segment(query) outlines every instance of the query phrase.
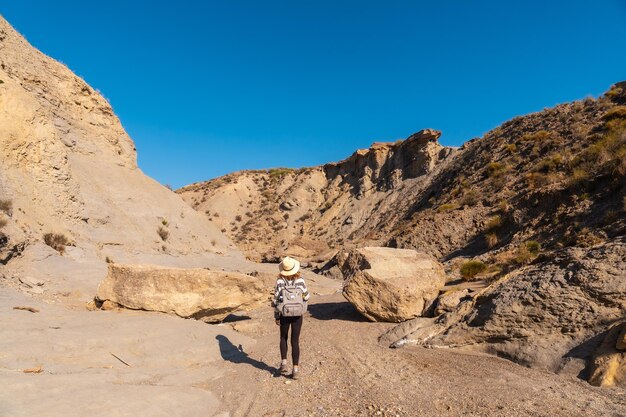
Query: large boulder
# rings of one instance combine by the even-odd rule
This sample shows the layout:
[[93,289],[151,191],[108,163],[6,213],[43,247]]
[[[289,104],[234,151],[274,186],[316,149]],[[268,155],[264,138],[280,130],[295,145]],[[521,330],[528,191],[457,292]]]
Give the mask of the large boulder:
[[445,273],[441,264],[432,256],[412,250],[377,247],[366,247],[350,251],[340,262],[340,267],[345,278],[343,296],[359,310],[364,316],[373,321],[398,322],[421,316],[426,307],[430,306],[445,283]]
[[109,266],[108,275],[98,288],[96,299],[101,302],[110,301],[126,308],[165,312],[188,318],[202,319],[206,321],[220,321],[234,311],[249,309],[260,305],[268,300],[269,289],[263,280],[241,273],[217,271],[196,268],[192,269],[169,268],[150,265],[129,265],[113,264]]

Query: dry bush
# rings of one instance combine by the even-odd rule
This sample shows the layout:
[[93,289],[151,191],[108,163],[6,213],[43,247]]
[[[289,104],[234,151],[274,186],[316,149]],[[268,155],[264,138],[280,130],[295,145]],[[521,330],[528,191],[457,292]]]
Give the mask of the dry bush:
[[112,264],[115,262],[108,256],[106,256],[105,261],[108,264]]
[[63,254],[66,246],[70,244],[69,239],[65,235],[57,233],[46,233],[43,237],[45,244],[46,244],[61,254]]
[[7,220],[3,218],[0,218],[0,228],[2,228],[7,225]]
[[505,149],[511,154],[514,154],[517,150],[517,146],[513,143],[505,145]]
[[438,207],[436,211],[439,213],[447,212],[455,210],[459,207],[457,204],[449,203],[447,204],[443,204]]
[[499,241],[496,233],[487,233],[485,236],[485,240],[486,244],[488,247],[490,249],[496,246],[498,242]]
[[169,236],[169,232],[165,227],[161,226],[160,225],[157,229],[157,233],[163,241],[165,241],[167,240]]
[[589,247],[597,245],[605,241],[604,237],[598,233],[586,227],[579,231],[576,235],[576,245],[582,247]]
[[602,116],[603,120],[607,121],[615,119],[626,119],[626,106],[622,106],[620,105],[612,108],[604,114],[603,118]]
[[479,200],[478,194],[475,190],[470,190],[465,193],[464,194],[460,201],[460,205],[463,206],[473,206],[477,204]]
[[542,187],[553,183],[556,179],[555,175],[546,174],[538,172],[533,172],[526,174],[525,178],[527,185],[530,189],[534,189]]
[[241,222],[242,221],[242,217],[241,215],[237,215],[236,214],[235,219],[237,222]]
[[460,270],[461,277],[467,280],[471,280],[475,278],[479,274],[483,272],[487,269],[487,265],[483,262],[476,260],[472,260],[465,262],[461,265]]
[[310,213],[306,213],[302,215],[298,220],[299,221],[305,221],[311,218],[312,215]]
[[511,208],[511,207],[506,200],[503,199],[498,202],[498,210],[502,213],[508,213]]
[[500,228],[503,224],[503,220],[501,216],[497,215],[492,217],[486,222],[484,230],[486,232],[493,232]]
[[505,164],[498,162],[492,162],[487,165],[486,170],[487,176],[491,178],[497,178],[501,177],[507,172],[508,168]]
[[515,263],[522,265],[529,263],[537,257],[541,249],[540,243],[536,241],[529,241],[519,246],[514,259]]
[[520,139],[521,141],[530,142],[543,142],[553,140],[555,135],[551,132],[545,130],[541,130],[536,132],[523,135]]
[[6,199],[0,199],[0,211],[1,211],[9,215],[13,207],[12,200]]
[[560,168],[563,164],[563,160],[562,156],[558,154],[554,154],[539,161],[533,170],[536,172],[546,173],[550,173],[555,171]]
[[215,239],[212,239],[210,242],[212,246],[216,246],[216,242],[217,243]]

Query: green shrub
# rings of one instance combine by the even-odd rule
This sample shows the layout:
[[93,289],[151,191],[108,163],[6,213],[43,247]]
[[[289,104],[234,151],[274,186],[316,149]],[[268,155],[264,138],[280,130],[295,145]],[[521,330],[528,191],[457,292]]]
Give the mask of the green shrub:
[[65,247],[69,245],[70,243],[69,239],[65,235],[56,233],[46,233],[43,237],[45,244],[46,244],[61,254],[63,254],[65,250]]
[[274,180],[278,180],[282,178],[286,175],[295,171],[294,169],[290,168],[273,168],[268,170],[268,172],[270,179]]
[[460,272],[461,276],[466,280],[470,280],[474,278],[479,274],[487,269],[487,265],[480,261],[476,260],[472,260],[466,262],[461,265]]
[[536,241],[533,240],[525,242],[525,246],[532,255],[537,256],[541,250],[541,244]]

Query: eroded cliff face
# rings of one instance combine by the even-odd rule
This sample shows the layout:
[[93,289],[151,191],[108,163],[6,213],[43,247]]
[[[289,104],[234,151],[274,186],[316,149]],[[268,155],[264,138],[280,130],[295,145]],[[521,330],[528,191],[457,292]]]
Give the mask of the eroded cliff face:
[[335,247],[367,242],[372,244],[381,240],[371,234],[389,226],[391,221],[401,216],[411,204],[405,197],[414,194],[426,184],[426,178],[453,154],[454,150],[440,145],[437,141],[441,133],[432,129],[425,129],[402,141],[391,143],[374,143],[370,148],[359,150],[343,161],[305,169],[276,169],[265,171],[244,171],[213,180],[188,186],[177,191],[186,201],[216,224],[253,259],[274,259],[281,254],[287,253],[307,259],[328,257]]
[[40,243],[45,232],[63,234],[73,246],[103,260],[107,255],[116,259],[144,254],[184,254],[229,251],[229,242],[216,227],[182,201],[180,197],[143,174],[137,167],[135,146],[105,98],[62,64],[36,50],[4,20],[0,17],[0,200],[11,202],[11,209],[2,215],[7,224],[2,230],[10,245],[16,242]]

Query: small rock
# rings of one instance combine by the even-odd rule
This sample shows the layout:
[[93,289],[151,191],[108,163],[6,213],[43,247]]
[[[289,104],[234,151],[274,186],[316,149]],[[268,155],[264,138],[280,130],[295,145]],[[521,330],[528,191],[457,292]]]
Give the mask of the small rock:
[[43,286],[45,281],[28,276],[25,277],[19,277],[19,281],[26,286],[32,288],[39,286]]
[[109,300],[105,300],[102,304],[100,308],[103,310],[107,311],[119,309],[119,304],[116,303]]
[[23,370],[23,373],[30,373],[37,374],[43,372],[43,370],[42,366],[36,366],[38,367],[28,368]]

